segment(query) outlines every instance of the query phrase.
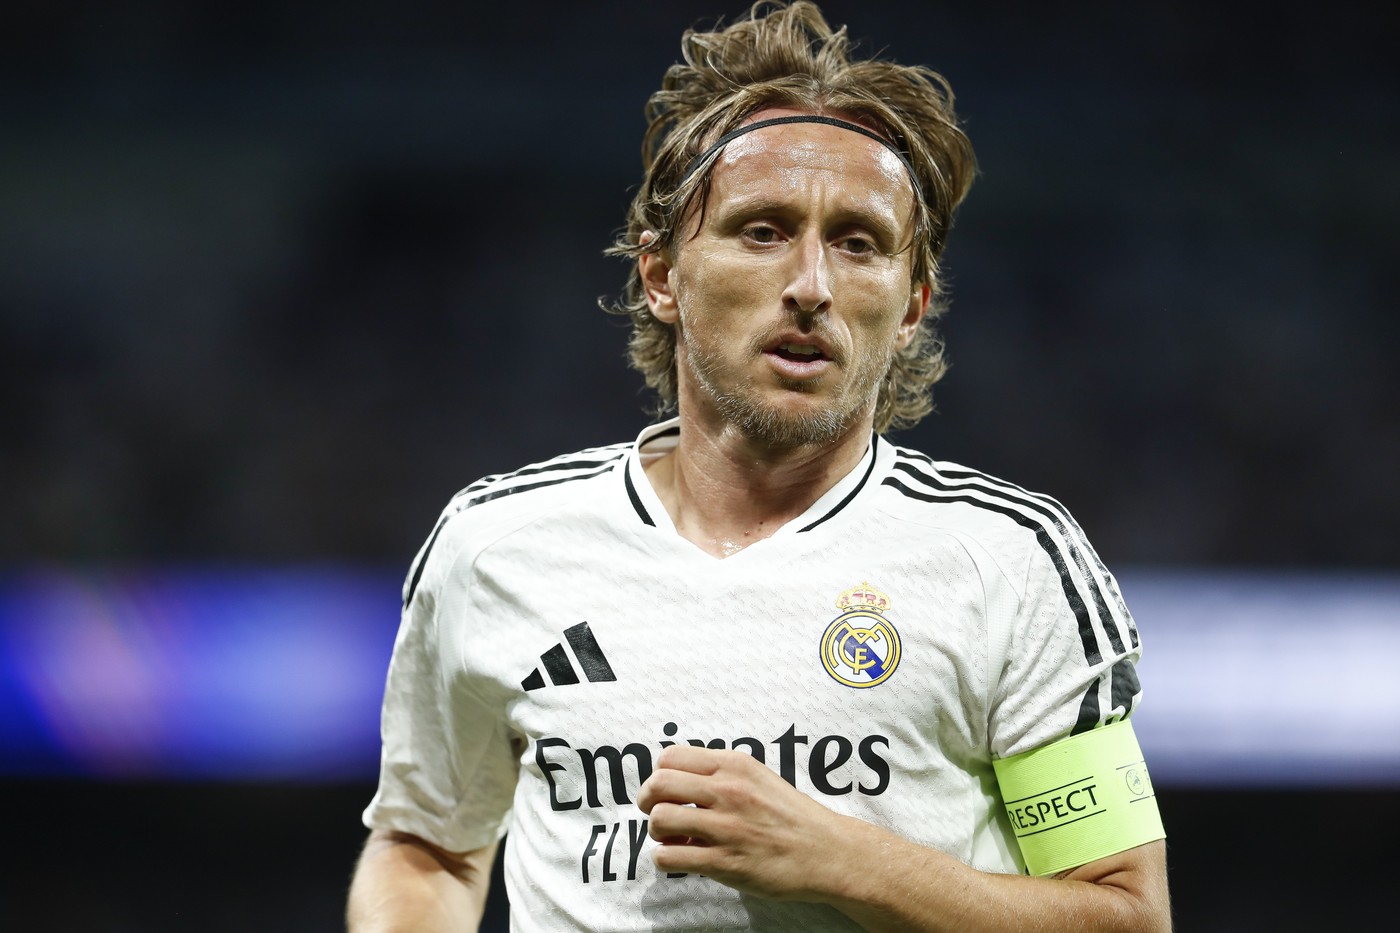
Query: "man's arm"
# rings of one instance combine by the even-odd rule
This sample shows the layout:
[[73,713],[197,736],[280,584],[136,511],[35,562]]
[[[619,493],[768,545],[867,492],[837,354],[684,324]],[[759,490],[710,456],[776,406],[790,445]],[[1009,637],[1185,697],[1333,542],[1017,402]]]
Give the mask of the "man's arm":
[[349,933],[453,933],[478,930],[483,913],[497,844],[464,853],[451,853],[413,835],[376,830],[371,833],[357,865],[348,900],[347,921]]
[[744,891],[770,897],[831,904],[871,931],[919,930],[934,933],[1048,933],[1055,930],[1082,933],[1168,933],[1171,927],[1163,842],[1150,843],[1046,879],[973,870],[956,859],[858,819],[837,814],[786,783],[769,768],[742,752],[673,746],[660,753],[657,769],[640,790],[638,804],[650,817],[649,833],[663,843],[653,853],[659,870],[698,873]]

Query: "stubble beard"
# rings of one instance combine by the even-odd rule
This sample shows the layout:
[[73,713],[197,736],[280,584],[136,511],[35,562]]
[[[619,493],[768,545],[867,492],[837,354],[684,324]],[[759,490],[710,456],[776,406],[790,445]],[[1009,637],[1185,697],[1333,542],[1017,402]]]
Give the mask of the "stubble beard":
[[[883,360],[864,360],[857,363],[858,373],[855,384],[816,410],[793,412],[765,402],[756,391],[723,386],[722,367],[716,356],[699,354],[693,342],[686,341],[686,357],[700,388],[709,398],[722,418],[747,438],[775,449],[789,449],[805,446],[820,446],[830,444],[844,434],[873,408],[879,387],[892,361],[892,356]],[[780,384],[785,390],[797,393],[809,393],[813,391],[810,383],[781,379]]]

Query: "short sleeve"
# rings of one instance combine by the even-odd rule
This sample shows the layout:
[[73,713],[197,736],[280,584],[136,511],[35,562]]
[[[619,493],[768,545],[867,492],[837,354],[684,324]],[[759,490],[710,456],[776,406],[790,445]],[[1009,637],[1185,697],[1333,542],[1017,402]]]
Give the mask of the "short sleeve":
[[466,600],[452,597],[471,585],[456,575],[456,560],[435,533],[413,568],[386,681],[381,718],[381,762],[378,789],[362,818],[368,828],[408,832],[451,851],[469,851],[495,842],[506,830],[517,774],[517,762],[510,731],[500,710],[480,701],[455,647],[454,633],[472,621],[461,617]]
[[1024,581],[1016,610],[1001,628],[1000,669],[993,672],[995,686],[988,732],[993,757],[1005,758],[1130,716],[1142,694],[1135,667],[1142,653],[1137,632],[1115,582],[1067,513],[1059,512],[1063,519],[1040,529],[1026,555]]

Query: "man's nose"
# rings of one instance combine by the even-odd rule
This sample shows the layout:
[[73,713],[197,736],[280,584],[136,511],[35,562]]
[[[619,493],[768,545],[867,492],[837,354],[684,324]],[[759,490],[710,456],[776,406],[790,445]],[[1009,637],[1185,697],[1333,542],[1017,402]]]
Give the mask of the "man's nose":
[[793,311],[805,315],[813,315],[828,309],[831,303],[829,259],[826,244],[821,237],[808,233],[793,242],[788,282],[783,295],[784,305]]

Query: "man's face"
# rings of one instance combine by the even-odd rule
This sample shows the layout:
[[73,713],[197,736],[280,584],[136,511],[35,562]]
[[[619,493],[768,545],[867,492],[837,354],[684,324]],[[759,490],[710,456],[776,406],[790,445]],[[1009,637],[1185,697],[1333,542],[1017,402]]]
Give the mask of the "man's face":
[[[911,283],[909,240],[914,202],[913,186],[901,161],[876,141],[836,126],[802,123],[762,128],[729,142],[717,161],[704,218],[692,217],[678,237],[671,263],[657,255],[642,258],[652,313],[676,329],[680,409],[719,430],[735,428],[747,438],[777,447],[827,443],[854,429],[869,430],[880,385],[896,351],[909,343],[928,305],[928,288]],[[797,112],[771,109],[755,115],[755,120]]]

